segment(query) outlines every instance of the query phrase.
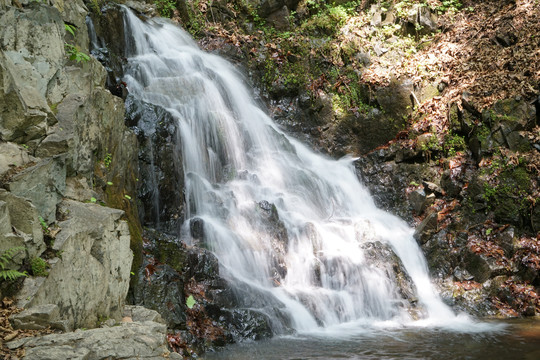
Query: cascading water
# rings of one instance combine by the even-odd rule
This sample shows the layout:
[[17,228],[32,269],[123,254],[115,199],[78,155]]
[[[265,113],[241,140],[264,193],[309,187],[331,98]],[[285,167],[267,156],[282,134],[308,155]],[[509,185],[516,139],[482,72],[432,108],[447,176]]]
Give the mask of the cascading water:
[[240,284],[267,294],[268,303],[279,303],[291,326],[298,331],[310,331],[350,323],[372,324],[378,322],[407,323],[412,322],[395,279],[384,266],[378,266],[368,259],[368,253],[373,244],[386,244],[397,255],[415,287],[419,302],[425,311],[425,319],[443,324],[456,317],[441,301],[431,285],[425,260],[412,236],[412,230],[401,220],[377,208],[355,174],[352,159],[332,160],[316,154],[300,143],[284,134],[255,103],[235,68],[222,58],[200,51],[187,33],[164,20],[158,19],[143,22],[126,9],[127,63],[124,78],[131,96],[142,101],[163,107],[173,116],[179,129],[185,184],[186,219],[182,233],[189,239],[189,228],[195,218],[203,225],[205,243],[219,258],[221,275],[234,284]]

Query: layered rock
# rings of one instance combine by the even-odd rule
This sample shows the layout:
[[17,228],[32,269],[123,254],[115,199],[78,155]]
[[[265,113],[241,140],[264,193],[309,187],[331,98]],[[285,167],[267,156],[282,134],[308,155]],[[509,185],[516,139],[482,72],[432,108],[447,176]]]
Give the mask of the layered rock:
[[[141,237],[136,204],[130,195],[136,195],[137,169],[136,136],[124,126],[124,102],[105,89],[106,72],[102,65],[88,54],[88,36],[85,20],[88,10],[82,0],[68,1],[56,0],[44,3],[32,1],[1,1],[0,6],[0,104],[2,111],[0,123],[0,252],[20,247],[26,248],[14,255],[6,268],[28,272],[28,277],[21,277],[13,282],[3,282],[0,290],[2,295],[17,293],[18,304],[27,309],[12,321],[15,327],[23,329],[42,328],[48,326],[63,330],[95,327],[104,318],[120,319],[129,285],[132,263],[140,258]],[[163,347],[165,330],[160,328],[155,349]],[[28,351],[38,358],[47,352]],[[137,337],[140,331],[135,329],[132,336]],[[148,352],[147,357],[161,355]],[[135,258],[129,246],[135,249]]]
[[8,343],[9,349],[25,348],[25,359],[53,360],[70,359],[76,358],[92,360],[113,359],[162,359],[166,357],[172,359],[182,358],[177,354],[170,354],[166,342],[166,327],[156,312],[139,307],[130,307],[127,311],[125,321],[120,323],[108,320],[99,328],[88,330],[80,330],[67,334],[53,334],[44,336],[25,338]]

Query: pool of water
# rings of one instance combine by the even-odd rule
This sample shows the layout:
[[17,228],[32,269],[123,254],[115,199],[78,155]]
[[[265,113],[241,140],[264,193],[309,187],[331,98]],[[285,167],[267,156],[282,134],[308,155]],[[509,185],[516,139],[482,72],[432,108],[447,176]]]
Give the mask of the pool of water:
[[535,360],[540,359],[540,320],[517,320],[513,321],[485,323],[486,327],[483,331],[461,332],[437,329],[415,328],[355,330],[350,333],[333,333],[278,337],[264,341],[243,343],[230,346],[221,351],[206,354],[203,359],[231,359],[238,360],[251,359],[279,360],[338,359],[514,359]]

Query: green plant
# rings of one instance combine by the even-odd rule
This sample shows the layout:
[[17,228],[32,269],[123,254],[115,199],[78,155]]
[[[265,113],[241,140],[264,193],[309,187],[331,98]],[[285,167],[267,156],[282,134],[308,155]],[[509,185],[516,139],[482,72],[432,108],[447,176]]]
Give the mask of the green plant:
[[447,156],[451,157],[456,155],[459,151],[465,151],[466,147],[466,143],[464,138],[451,132],[446,134],[442,147]]
[[48,269],[49,265],[44,259],[37,257],[33,257],[30,262],[31,271],[34,276],[47,276],[48,274],[47,267]]
[[73,25],[69,25],[71,24],[64,23],[65,30],[70,33],[74,38],[75,36],[76,27]]
[[65,43],[65,49],[67,54],[69,58],[69,60],[75,61],[78,63],[82,62],[86,62],[90,60],[90,56],[80,51],[76,46],[69,44]]
[[6,250],[0,256],[0,277],[4,280],[8,280],[12,281],[20,277],[27,276],[26,271],[20,272],[16,270],[10,269],[5,269],[8,264],[18,252],[25,250],[25,247],[13,247]]
[[173,14],[173,13],[176,8],[176,1],[174,0],[154,0],[154,4],[155,4],[158,11],[161,16],[164,17],[170,18]]
[[[76,46],[71,44],[65,43],[64,46],[69,59],[69,60],[76,61],[77,63],[90,61],[90,56],[80,51]],[[76,27],[70,24],[64,23],[65,30],[69,33],[74,37],[76,32]]]
[[186,299],[186,306],[190,309],[192,309],[195,304],[196,304],[196,301],[192,295],[188,295],[190,296]]
[[103,162],[106,168],[109,168],[112,162],[112,154],[110,153],[106,153],[105,158],[104,156]]
[[45,233],[49,233],[50,230],[48,225],[46,221],[40,216],[39,215],[38,219],[42,228],[44,232]]
[[442,5],[438,6],[436,9],[439,13],[443,13],[448,12],[455,13],[462,8],[463,4],[462,6],[461,0],[444,0],[443,2],[442,0]]

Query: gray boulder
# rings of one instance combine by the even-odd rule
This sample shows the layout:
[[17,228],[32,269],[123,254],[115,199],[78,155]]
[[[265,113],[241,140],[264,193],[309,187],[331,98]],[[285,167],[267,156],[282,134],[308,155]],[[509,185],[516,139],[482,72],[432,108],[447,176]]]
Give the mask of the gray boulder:
[[66,321],[69,328],[83,327],[92,328],[98,324],[98,319],[106,317],[120,318],[129,285],[131,264],[133,257],[129,247],[130,237],[127,223],[121,220],[122,211],[93,204],[87,204],[66,200],[59,206],[59,212],[68,219],[58,223],[61,230],[56,237],[53,248],[62,257],[53,262],[49,275],[40,285],[29,281],[24,285],[27,289],[35,285],[31,292],[24,288],[21,292],[25,297],[19,299],[19,306],[29,307],[47,304],[56,304],[61,310],[61,319]]
[[8,190],[13,194],[30,200],[37,209],[39,213],[46,222],[51,223],[56,219],[56,208],[62,197],[65,189],[65,184],[66,172],[65,161],[63,157],[54,157],[45,159],[13,176],[7,186]]
[[166,340],[166,326],[157,322],[147,321],[143,322],[126,322],[117,326],[87,330],[78,330],[74,332],[63,334],[53,334],[37,337],[29,337],[7,343],[8,348],[13,349],[24,347],[26,360],[53,360],[82,359],[86,360],[127,359],[162,359],[168,357],[169,353]]
[[19,254],[16,262],[20,264],[26,255],[30,257],[36,257],[41,255],[46,247],[44,242],[42,228],[38,216],[38,212],[35,206],[25,199],[14,195],[0,188],[0,221],[2,225],[0,225],[0,251],[4,251],[13,247],[22,246],[26,247],[26,254]]

